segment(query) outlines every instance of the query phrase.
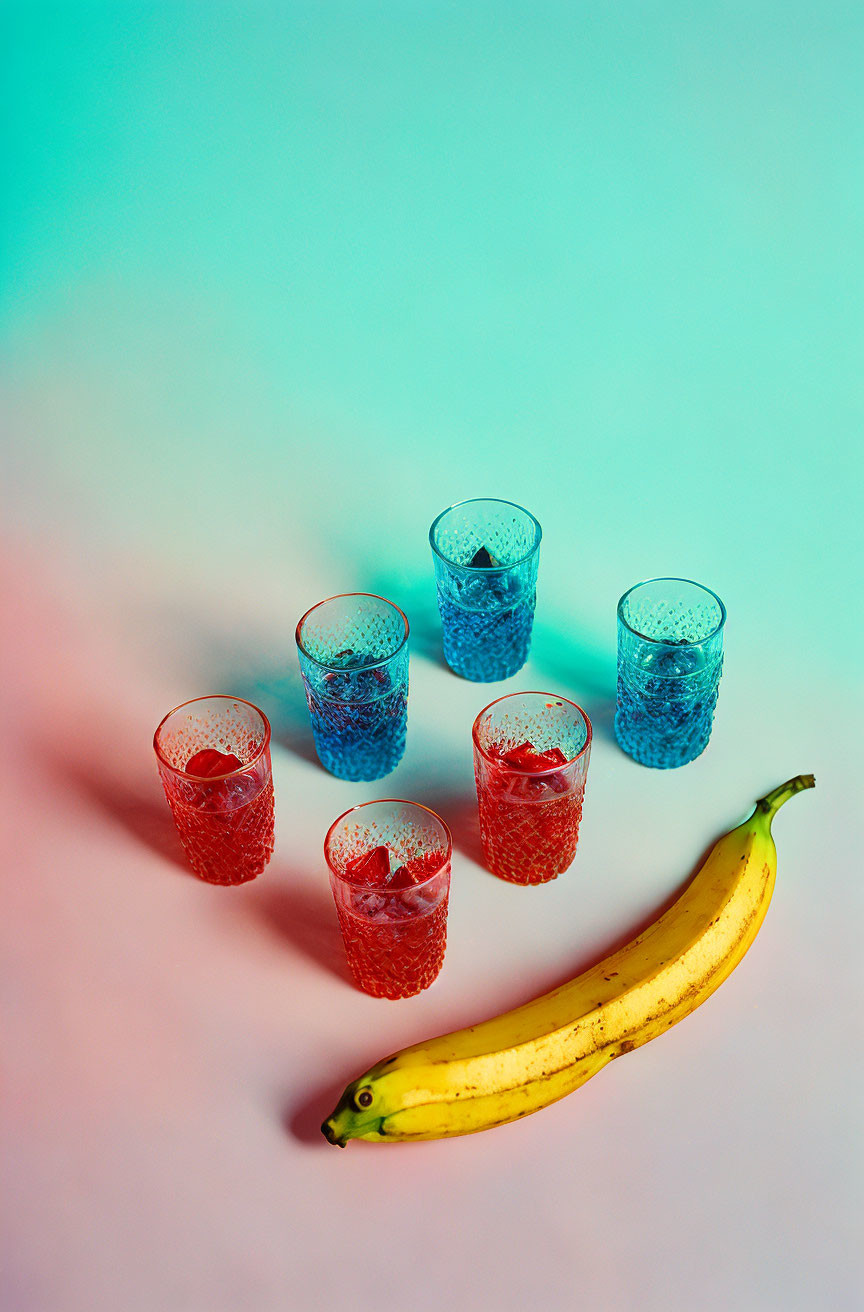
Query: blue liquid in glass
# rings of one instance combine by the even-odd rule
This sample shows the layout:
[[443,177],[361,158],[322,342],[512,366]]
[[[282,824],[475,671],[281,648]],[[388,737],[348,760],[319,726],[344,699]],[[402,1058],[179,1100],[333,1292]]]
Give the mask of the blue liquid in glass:
[[619,651],[617,708],[615,719],[615,734],[620,746],[641,764],[657,768],[675,768],[692,761],[703,752],[710,738],[723,659],[706,660],[702,649],[683,646],[657,647],[637,665],[625,659]]
[[378,779],[395,768],[404,753],[407,727],[407,652],[404,662],[404,677],[397,660],[395,668],[363,668],[377,657],[347,652],[343,669],[313,676],[314,681],[307,678],[307,697],[316,749],[323,765],[336,776],[350,781],[368,781]]
[[481,577],[471,580],[469,600],[473,603],[471,607],[453,601],[453,586],[438,585],[438,601],[442,621],[444,655],[449,666],[458,674],[470,680],[483,682],[504,679],[517,672],[526,661],[530,645],[535,606],[534,592],[511,605],[503,582],[496,577],[490,580]]

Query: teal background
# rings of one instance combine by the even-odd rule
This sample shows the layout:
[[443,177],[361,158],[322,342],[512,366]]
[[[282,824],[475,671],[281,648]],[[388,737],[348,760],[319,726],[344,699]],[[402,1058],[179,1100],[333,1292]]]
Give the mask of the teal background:
[[205,573],[242,522],[245,548],[278,571],[298,547],[316,558],[328,589],[388,585],[407,606],[429,586],[425,527],[443,505],[470,495],[501,495],[529,505],[546,529],[541,575],[547,618],[574,623],[590,643],[609,643],[615,598],[636,579],[669,572],[702,579],[725,597],[733,624],[747,626],[749,658],[763,665],[803,640],[840,676],[848,664],[836,630],[852,574],[860,474],[862,136],[859,91],[864,15],[857,4],[256,4],[246,5],[7,5],[0,44],[7,128],[2,319],[14,460],[10,513],[83,549],[105,545],[148,559],[153,568]]
[[[276,3],[24,4],[0,9],[0,354],[3,366],[0,585],[5,832],[0,876],[5,1179],[0,1304],[17,1312],[441,1312],[809,1312],[860,1307],[860,924],[860,711],[864,125],[864,7],[857,3]],[[753,800],[800,770],[818,779],[776,819],[779,877],[769,916],[745,962],[696,1015],[535,1118],[459,1141],[335,1153],[317,1130],[347,1080],[388,1051],[499,1012],[560,983],[655,919],[716,835],[740,821]],[[390,1008],[349,986],[321,853],[326,827],[351,804],[391,793],[438,809],[456,836],[446,967],[428,992]],[[578,855],[568,873],[540,890],[504,886],[477,861],[469,724],[488,700],[531,686],[575,698],[595,725]],[[156,779],[151,733],[171,705],[215,690],[250,696],[272,716],[277,851],[261,879],[229,891],[189,878]],[[636,580],[669,573],[707,583],[727,604],[726,659],[710,748],[682,771],[643,770],[613,742],[616,599]],[[347,785],[316,767],[293,647],[295,620],[323,596],[359,589],[381,592],[406,609],[412,629],[406,758],[383,784]],[[428,525],[446,504],[481,495],[524,503],[543,524],[535,634],[529,665],[507,683],[474,686],[442,668]]]

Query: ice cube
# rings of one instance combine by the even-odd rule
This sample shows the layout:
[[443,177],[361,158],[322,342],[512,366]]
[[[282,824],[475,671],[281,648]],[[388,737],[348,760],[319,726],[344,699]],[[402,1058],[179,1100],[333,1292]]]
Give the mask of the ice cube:
[[226,794],[226,805],[236,808],[252,800],[260,789],[259,778],[256,771],[240,774],[225,782]]
[[410,915],[419,915],[424,913],[430,908],[430,899],[426,889],[419,888],[410,891],[405,894],[403,901],[407,910]]
[[557,746],[541,752],[527,741],[505,751],[499,746],[493,747],[492,752],[506,769],[494,772],[490,781],[492,787],[518,800],[531,801],[542,800],[551,794],[561,794],[570,791],[571,783],[560,768],[568,763],[567,755]]
[[356,896],[353,903],[353,909],[369,919],[382,919],[386,917],[388,899],[383,894],[375,893],[364,893]]
[[558,772],[548,776],[544,776],[544,781],[547,787],[557,794],[562,794],[570,791],[571,785],[565,774]]
[[358,654],[349,650],[337,654],[332,658],[334,662],[345,659],[341,668],[327,671],[323,677],[323,690],[327,697],[337,701],[352,702],[365,702],[379,698],[390,687],[390,676],[385,668],[368,668],[387,658],[386,654],[380,655],[371,652]]
[[384,655],[371,651],[359,652],[352,649],[346,649],[335,654],[329,663],[334,665],[338,664],[338,668],[353,671],[376,664],[383,659]]
[[541,771],[550,769],[567,764],[567,758],[560,748],[556,747],[539,752],[531,743],[527,741],[509,750],[502,756],[505,763],[515,768],[525,771]]
[[444,861],[444,853],[436,851],[430,851],[410,858],[396,869],[387,886],[391,889],[407,889],[424,882],[437,872],[441,867]]
[[499,563],[491,554],[485,546],[481,546],[476,552],[469,563],[470,567],[475,568],[497,568]]
[[414,913],[410,905],[406,902],[405,898],[411,894],[406,894],[405,897],[393,898],[387,899],[387,917],[392,921],[403,921],[409,919]]
[[667,648],[658,648],[656,654],[652,653],[653,659],[646,661],[645,666],[652,674],[675,678],[697,672],[705,663],[703,654],[699,649],[690,647],[685,644],[671,642]]
[[344,875],[350,882],[370,888],[382,889],[387,887],[390,871],[390,852],[386,845],[380,845],[349,860],[345,864]]
[[504,753],[502,758],[505,764],[521,770],[530,770],[540,768],[535,764],[538,754],[531,741],[525,741],[517,746],[509,749]]
[[243,764],[233,753],[222,753],[212,748],[206,748],[194,754],[187,762],[184,768],[186,773],[198,777],[210,778],[221,775],[227,774],[242,768]]
[[415,882],[406,865],[401,865],[394,873],[388,884],[389,890],[399,890],[413,887]]
[[505,791],[513,798],[526,801],[535,801],[541,799],[546,790],[544,778],[524,774],[512,774],[505,778],[503,786]]

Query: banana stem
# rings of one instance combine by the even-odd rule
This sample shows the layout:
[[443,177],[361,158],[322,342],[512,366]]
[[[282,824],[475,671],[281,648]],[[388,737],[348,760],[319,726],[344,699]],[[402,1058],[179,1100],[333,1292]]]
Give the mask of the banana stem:
[[798,792],[815,786],[815,777],[811,774],[797,776],[779,786],[757,801],[756,806],[756,811],[767,815],[770,820],[782,805]]

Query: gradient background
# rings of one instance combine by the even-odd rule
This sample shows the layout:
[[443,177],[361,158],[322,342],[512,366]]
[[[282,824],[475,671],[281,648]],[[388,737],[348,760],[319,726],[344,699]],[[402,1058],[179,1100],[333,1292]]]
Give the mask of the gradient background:
[[[407,3],[4,5],[0,38],[4,133],[2,236],[4,728],[6,837],[2,879],[4,1222],[2,1312],[278,1312],[282,1309],[843,1309],[861,1305],[851,1248],[862,1201],[859,788],[850,774],[860,735],[862,200],[864,10],[844,3]],[[780,870],[774,905],[754,950],[721,992],[682,1026],[530,1121],[462,1141],[334,1152],[316,1130],[346,1080],[392,1048],[499,1011],[567,977],[656,914],[705,849],[764,790],[805,769],[819,782],[776,820]],[[355,800],[396,793],[438,807],[456,832],[448,957],[441,979],[423,997],[393,1005],[360,996],[347,982],[320,849],[327,824]],[[595,736],[579,855],[569,874],[544,889],[512,889],[476,863],[469,724],[492,696],[532,685],[576,697],[594,718]],[[278,849],[265,876],[238,891],[209,888],[186,874],[157,781],[149,738],[168,707],[209,690],[251,695],[274,719]],[[612,742],[615,600],[636,579],[670,573],[706,581],[728,604],[727,659],[712,746],[696,764],[668,775],[635,767]],[[406,608],[413,629],[409,745],[403,764],[381,785],[345,785],[315,765],[292,645],[296,617],[323,595],[378,590]],[[507,684],[466,685],[442,668],[426,527],[445,504],[479,494],[520,500],[544,525],[537,621],[531,664]]]

